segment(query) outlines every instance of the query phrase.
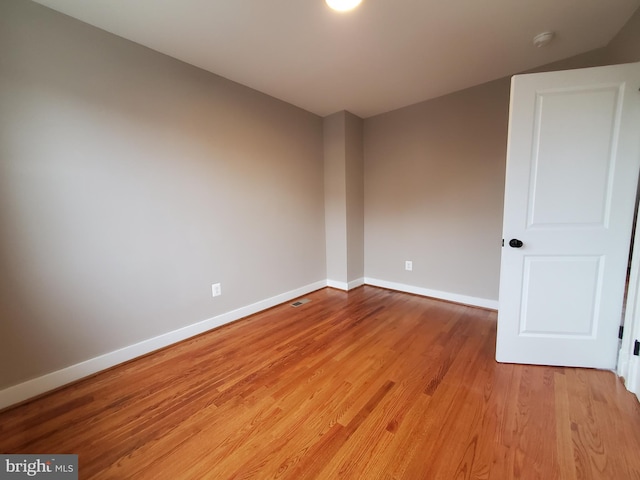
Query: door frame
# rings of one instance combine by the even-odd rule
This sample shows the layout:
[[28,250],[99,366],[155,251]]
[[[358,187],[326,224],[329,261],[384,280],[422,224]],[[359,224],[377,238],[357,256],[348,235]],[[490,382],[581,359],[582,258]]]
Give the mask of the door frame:
[[[640,239],[638,235],[640,231],[640,216],[638,212],[640,205],[640,200],[636,199],[636,216],[634,224],[635,240],[632,247],[630,271],[628,283],[623,325],[623,332],[618,357],[616,373],[624,379],[625,387],[640,399],[640,357],[633,354],[635,340],[640,338]],[[637,195],[640,197],[640,187]]]

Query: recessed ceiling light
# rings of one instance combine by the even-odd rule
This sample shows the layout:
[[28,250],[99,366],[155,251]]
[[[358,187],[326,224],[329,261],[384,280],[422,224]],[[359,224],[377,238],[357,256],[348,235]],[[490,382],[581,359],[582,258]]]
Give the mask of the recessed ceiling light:
[[346,11],[351,10],[358,6],[363,0],[325,0],[328,6],[333,9],[339,11]]

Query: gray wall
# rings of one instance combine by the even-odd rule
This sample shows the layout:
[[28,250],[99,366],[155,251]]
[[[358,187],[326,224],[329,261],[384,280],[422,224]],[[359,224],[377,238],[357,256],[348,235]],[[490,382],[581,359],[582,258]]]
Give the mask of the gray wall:
[[613,64],[628,63],[640,61],[640,7],[616,36],[609,44],[607,48],[607,63]]
[[[365,272],[367,277],[428,289],[487,299],[497,299],[499,268],[505,157],[509,91],[508,78],[366,119],[364,133],[365,155]],[[404,260],[413,260],[413,271],[404,271]]]
[[364,276],[364,192],[363,149],[363,120],[347,111],[340,111],[323,119],[324,135],[325,214],[327,274],[330,284],[347,289],[350,282],[362,284]]
[[[427,289],[491,300],[498,300],[500,253],[509,96],[509,79],[506,78],[366,119],[364,133],[365,165],[365,277]],[[538,68],[531,71],[547,71],[640,61],[640,9],[607,47]],[[404,271],[404,260],[413,260],[413,272]]]
[[330,281],[346,283],[348,274],[347,269],[347,249],[346,192],[347,188],[345,170],[346,155],[345,150],[346,137],[345,124],[346,112],[342,111],[333,114],[324,118],[323,122],[324,142],[324,186],[326,249],[326,265],[327,277]]
[[346,212],[347,216],[347,245],[348,249],[347,268],[347,282],[353,282],[364,279],[364,163],[363,136],[364,120],[349,112],[345,112],[346,166],[345,170],[347,190],[346,198],[347,202]]
[[[35,4],[21,0],[1,0],[0,5],[0,388],[5,387],[326,278],[324,232],[322,119],[290,105],[106,33]],[[211,298],[212,282],[222,282],[222,297]]]

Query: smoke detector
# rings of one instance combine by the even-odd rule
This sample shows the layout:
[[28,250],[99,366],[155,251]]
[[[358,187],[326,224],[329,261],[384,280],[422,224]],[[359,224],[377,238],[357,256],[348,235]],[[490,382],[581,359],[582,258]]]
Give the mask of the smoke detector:
[[539,48],[543,47],[549,44],[555,37],[555,33],[550,31],[546,31],[538,34],[533,38],[533,45]]

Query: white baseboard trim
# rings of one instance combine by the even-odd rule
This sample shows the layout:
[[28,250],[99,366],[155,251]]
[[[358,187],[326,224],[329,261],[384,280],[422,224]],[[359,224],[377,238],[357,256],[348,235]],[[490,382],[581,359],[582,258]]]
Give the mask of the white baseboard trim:
[[616,374],[626,380],[629,376],[629,360],[631,357],[631,352],[627,351],[626,349],[620,348],[618,354],[618,360],[617,365]]
[[344,282],[327,279],[327,283],[328,287],[334,288],[346,291],[356,288],[365,284],[365,279],[362,277],[355,280],[348,282]]
[[498,310],[498,301],[487,299],[451,293],[434,290],[398,283],[365,277],[364,282],[368,285],[376,286],[393,290],[420,295],[467,305],[475,306],[489,309]]
[[348,283],[344,282],[327,279],[326,285],[329,287],[342,290],[347,291],[349,290],[348,285]]
[[325,279],[275,296],[252,304],[193,324],[90,359],[7,388],[0,390],[0,409],[16,404],[114,366],[197,335],[212,329],[291,300],[316,290],[326,287],[328,283]]
[[87,360],[4,389],[0,391],[0,409],[16,404],[117,365],[205,332],[212,329],[299,297],[327,286],[347,291],[365,284],[464,304],[498,310],[498,301],[455,294],[365,277],[347,283],[330,280],[319,281],[196,323]]

